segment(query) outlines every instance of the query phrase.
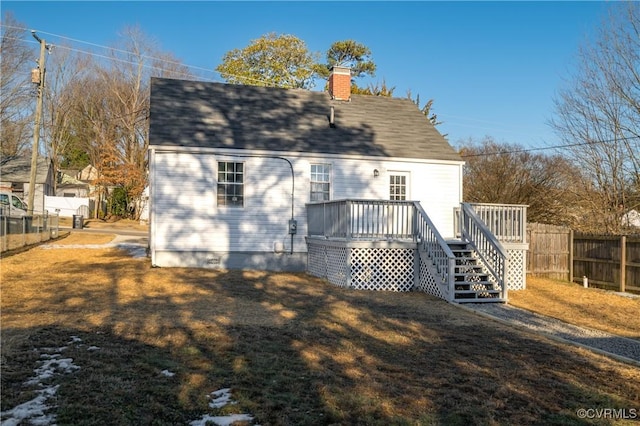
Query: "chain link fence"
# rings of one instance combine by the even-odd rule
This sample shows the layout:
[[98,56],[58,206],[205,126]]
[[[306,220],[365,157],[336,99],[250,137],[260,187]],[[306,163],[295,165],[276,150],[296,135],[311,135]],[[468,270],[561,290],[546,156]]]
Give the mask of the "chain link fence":
[[0,215],[0,251],[3,252],[50,240],[58,237],[59,231],[59,216],[56,214],[35,214],[31,216],[15,217]]

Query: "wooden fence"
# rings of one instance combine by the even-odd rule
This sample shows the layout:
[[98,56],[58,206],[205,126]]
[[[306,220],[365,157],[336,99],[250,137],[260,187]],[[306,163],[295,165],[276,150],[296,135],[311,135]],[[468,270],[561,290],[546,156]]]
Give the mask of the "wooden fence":
[[570,228],[534,223],[529,223],[527,227],[527,235],[529,243],[529,250],[527,254],[527,274],[569,281],[583,282],[585,276],[588,281],[589,285],[622,291],[640,292],[640,236],[605,236],[574,233]]

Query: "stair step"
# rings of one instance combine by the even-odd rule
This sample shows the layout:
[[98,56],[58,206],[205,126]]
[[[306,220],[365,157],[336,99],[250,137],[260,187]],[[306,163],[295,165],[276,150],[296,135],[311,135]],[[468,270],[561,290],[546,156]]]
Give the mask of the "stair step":
[[468,243],[459,241],[452,241],[447,244],[455,257],[454,276],[454,297],[453,301],[457,303],[504,303],[507,299],[501,298],[502,290],[498,289],[494,289],[494,283],[489,281],[489,275],[480,262],[475,251]]
[[494,289],[493,283],[455,283],[454,288],[456,292],[461,291],[479,292],[490,291],[499,291]]
[[[455,258],[456,262],[456,266],[465,266],[470,265],[468,266],[476,265],[478,260],[477,258],[471,257],[457,257]],[[460,263],[462,262],[473,262],[471,263]]]
[[459,277],[468,277],[466,276],[475,277],[488,277],[488,274],[482,271],[467,271],[465,272],[456,272],[455,271],[454,276]]
[[[460,263],[456,262],[456,267],[461,267],[476,268],[482,268],[482,265],[477,263],[468,264]],[[479,260],[478,259],[474,258],[466,258],[466,260],[475,261]]]
[[468,281],[464,280],[466,281],[455,281],[454,284],[457,285],[492,285],[495,284],[487,280],[477,281]]
[[481,290],[477,291],[471,290],[456,290],[454,294],[454,299],[492,299],[500,297],[500,290]]
[[456,254],[463,253],[472,253],[475,251],[471,249],[451,249],[452,253]]

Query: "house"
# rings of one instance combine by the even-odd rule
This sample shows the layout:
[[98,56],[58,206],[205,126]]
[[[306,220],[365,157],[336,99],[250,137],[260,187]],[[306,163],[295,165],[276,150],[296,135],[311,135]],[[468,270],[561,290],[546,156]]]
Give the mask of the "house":
[[80,174],[78,170],[60,170],[58,173],[58,180],[56,190],[56,196],[61,197],[88,197],[90,192],[90,186],[88,182],[81,181],[76,177]]
[[[31,171],[31,159],[24,157],[3,157],[0,161],[0,189],[15,193],[26,202],[28,203]],[[54,177],[53,166],[51,160],[47,158],[39,158],[37,161],[35,187],[33,212],[44,212],[44,197],[54,195]]]
[[631,209],[624,214],[622,218],[622,224],[623,226],[631,228],[631,227],[640,228],[640,213],[639,211],[635,209]]
[[106,202],[102,201],[101,191],[94,183],[98,176],[98,171],[93,165],[87,165],[82,170],[72,169],[67,169],[59,170],[58,175],[58,181],[56,191],[56,197],[73,198],[80,198],[84,200],[50,200],[53,210],[59,211],[61,215],[66,216],[78,214],[88,218],[96,215],[96,208],[103,212],[106,212]]
[[[326,264],[326,247],[317,248],[331,238],[315,234],[327,231],[319,222],[340,224],[342,219],[327,214],[337,202],[353,208],[362,200],[383,200],[380,206],[364,203],[359,217],[377,215],[397,230],[404,222],[414,224],[416,215],[428,215],[429,229],[435,229],[440,242],[455,237],[455,209],[461,206],[463,160],[419,110],[411,100],[350,94],[350,70],[336,66],[329,77],[329,92],[323,92],[155,78],[151,82],[150,135],[149,151],[150,255],[153,266],[309,271],[318,263],[312,253],[321,253]],[[427,248],[429,236],[407,231],[403,241],[377,241],[378,250],[408,250],[403,261],[413,267],[417,241]],[[344,261],[349,263],[351,247],[345,247]],[[395,231],[389,230],[382,240],[394,239]],[[358,233],[367,226],[361,221]],[[391,219],[391,210],[398,214]]]

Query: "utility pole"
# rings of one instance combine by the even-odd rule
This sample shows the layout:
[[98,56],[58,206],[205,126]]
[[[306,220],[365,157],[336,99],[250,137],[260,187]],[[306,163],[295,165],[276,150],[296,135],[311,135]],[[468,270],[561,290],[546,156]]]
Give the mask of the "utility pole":
[[47,46],[45,40],[39,38],[36,34],[34,30],[31,31],[33,37],[40,43],[40,55],[38,63],[38,68],[32,70],[32,83],[37,84],[37,99],[35,117],[33,141],[30,176],[28,200],[28,214],[33,216],[34,210],[35,184],[37,172],[37,164],[39,145],[39,141],[41,122],[43,100],[45,79],[45,51],[51,47]]

